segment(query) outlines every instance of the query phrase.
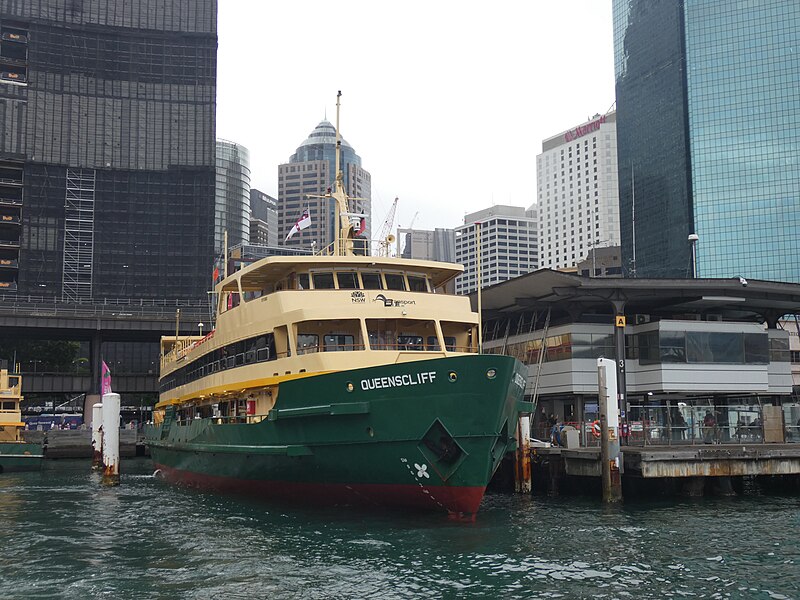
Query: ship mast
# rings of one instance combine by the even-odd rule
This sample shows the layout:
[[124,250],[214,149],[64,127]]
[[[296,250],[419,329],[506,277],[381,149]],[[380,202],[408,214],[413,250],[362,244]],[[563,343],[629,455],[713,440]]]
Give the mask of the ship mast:
[[339,256],[353,255],[353,228],[350,218],[348,200],[343,181],[343,173],[341,163],[341,140],[339,120],[340,116],[340,103],[341,91],[338,91],[336,105],[336,132],[335,169],[336,173],[334,190],[331,195],[336,202],[334,220],[334,255]]

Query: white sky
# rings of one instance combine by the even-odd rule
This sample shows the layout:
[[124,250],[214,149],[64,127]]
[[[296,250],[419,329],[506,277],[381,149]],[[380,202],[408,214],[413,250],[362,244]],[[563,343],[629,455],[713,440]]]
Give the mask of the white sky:
[[252,186],[277,197],[278,164],[284,163],[325,115],[334,124],[336,90],[342,90],[341,130],[344,137],[362,158],[362,166],[372,174],[373,232],[379,231],[395,196],[400,197],[394,228],[408,225],[418,210],[415,228],[453,227],[463,222],[464,214],[500,203],[527,207],[536,201],[536,161],[543,140],[584,122],[589,116],[607,111],[614,102],[613,43],[610,0],[498,0],[486,2],[440,0],[392,2],[373,0],[305,1],[219,0],[217,136],[245,145],[251,152]]

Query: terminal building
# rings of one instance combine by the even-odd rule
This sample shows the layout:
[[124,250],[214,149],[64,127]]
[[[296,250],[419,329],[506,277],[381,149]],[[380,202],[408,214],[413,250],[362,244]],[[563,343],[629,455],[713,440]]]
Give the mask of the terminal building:
[[[650,444],[755,441],[800,442],[800,404],[797,387],[793,385],[790,340],[800,309],[800,285],[741,279],[603,279],[547,270],[541,270],[485,289],[482,295],[484,318],[484,352],[512,355],[529,365],[528,396],[538,402],[533,425],[534,435],[546,440],[552,423],[570,424],[581,432],[584,442],[592,443],[591,424],[599,418],[597,358],[613,358],[624,366],[620,396],[620,407],[630,443]],[[709,413],[715,420],[714,440],[707,440],[704,422]],[[618,334],[625,343],[622,357],[617,350]]]

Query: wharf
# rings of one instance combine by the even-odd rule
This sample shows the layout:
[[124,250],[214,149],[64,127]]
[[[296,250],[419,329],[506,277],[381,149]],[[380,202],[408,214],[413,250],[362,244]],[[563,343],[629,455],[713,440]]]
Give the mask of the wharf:
[[[789,476],[796,480],[800,479],[800,444],[746,443],[742,444],[647,446],[642,447],[625,446],[621,448],[621,471],[623,483],[648,480],[654,483],[660,481],[682,481],[688,484],[699,478],[727,478]],[[534,478],[552,494],[558,493],[559,483],[566,477],[592,478],[599,482],[600,476],[600,449],[595,447],[585,448],[540,447],[531,449],[535,466]]]
[[[87,429],[77,430],[24,431],[23,436],[26,442],[43,444],[45,459],[64,458],[92,458],[91,430]],[[119,429],[119,449],[121,458],[129,458],[143,455],[145,448],[140,442],[138,432],[133,429]]]

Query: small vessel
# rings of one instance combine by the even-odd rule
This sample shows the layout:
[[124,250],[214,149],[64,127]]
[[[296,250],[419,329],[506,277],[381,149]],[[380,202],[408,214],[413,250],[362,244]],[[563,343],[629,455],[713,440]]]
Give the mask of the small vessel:
[[390,506],[438,511],[469,520],[475,516],[488,483],[506,453],[515,450],[518,413],[532,409],[523,399],[527,378],[526,367],[512,357],[480,354],[479,315],[471,309],[469,298],[449,293],[463,267],[457,264],[355,254],[365,243],[356,237],[354,222],[361,216],[350,213],[339,164],[338,96],[335,188],[325,196],[335,203],[333,244],[313,255],[267,257],[227,275],[215,287],[216,327],[205,336],[161,338],[160,398],[145,434],[158,475],[175,483],[308,504]]
[[43,458],[42,445],[23,441],[20,431],[26,426],[22,421],[20,403],[23,398],[22,393],[22,375],[9,372],[7,362],[0,360],[0,474],[7,472],[41,470]]

